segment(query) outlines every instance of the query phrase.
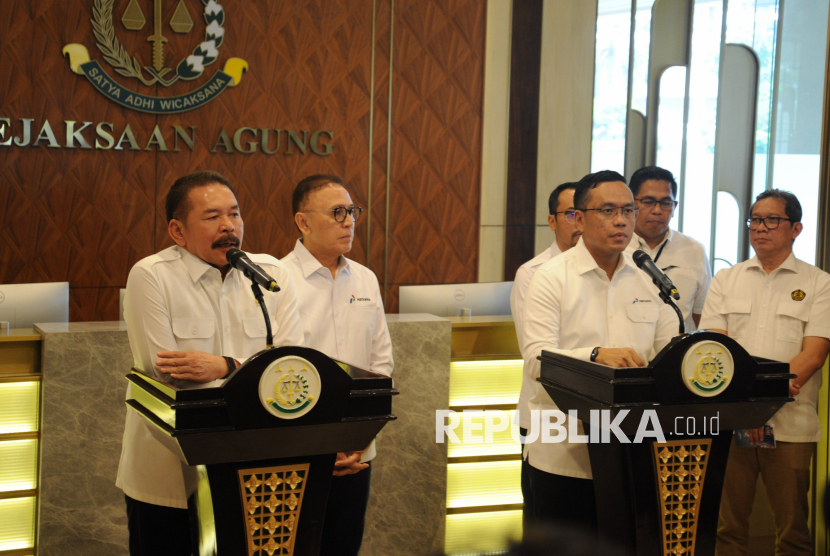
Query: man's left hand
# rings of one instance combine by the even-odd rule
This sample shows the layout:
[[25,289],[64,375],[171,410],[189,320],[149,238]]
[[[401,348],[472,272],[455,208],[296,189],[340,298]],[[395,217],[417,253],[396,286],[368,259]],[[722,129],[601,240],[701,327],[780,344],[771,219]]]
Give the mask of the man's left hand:
[[228,375],[228,362],[222,357],[199,351],[161,351],[156,355],[160,358],[156,362],[161,373],[167,374],[176,379],[204,383],[223,378]]
[[366,463],[361,463],[360,461],[363,451],[353,451],[355,452],[338,453],[335,463],[335,468],[333,472],[333,476],[342,476],[356,473],[370,466]]

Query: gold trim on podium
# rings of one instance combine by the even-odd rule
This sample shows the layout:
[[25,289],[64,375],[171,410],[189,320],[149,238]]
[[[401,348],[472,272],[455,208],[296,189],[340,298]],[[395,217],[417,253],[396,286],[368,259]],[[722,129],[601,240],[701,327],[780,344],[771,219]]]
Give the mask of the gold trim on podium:
[[248,556],[294,556],[294,545],[304,491],[308,478],[309,464],[297,464],[291,465],[238,470],[243,504],[243,511],[246,517],[246,526],[248,542]]
[[711,439],[701,439],[695,442],[685,441],[674,441],[653,444],[654,467],[656,472],[658,497],[660,504],[663,556],[694,556],[697,530],[698,516],[706,469],[712,443]]

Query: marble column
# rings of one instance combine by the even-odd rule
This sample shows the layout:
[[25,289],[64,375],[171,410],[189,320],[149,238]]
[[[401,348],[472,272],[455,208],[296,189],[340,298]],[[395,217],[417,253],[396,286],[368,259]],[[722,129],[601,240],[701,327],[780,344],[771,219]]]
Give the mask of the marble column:
[[393,413],[399,418],[385,427],[377,443],[377,455],[373,462],[372,491],[366,518],[366,526],[361,556],[420,556],[442,552],[444,545],[446,511],[447,445],[435,443],[435,410],[449,408],[449,375],[452,326],[449,320],[425,314],[386,315],[393,346],[394,367],[393,376],[395,387],[401,392],[393,401]]
[[42,324],[36,327],[42,335],[43,396],[41,432],[41,491],[38,553],[42,556],[114,556],[128,553],[124,495],[115,485],[126,411],[125,401],[126,377],[133,363],[123,322],[99,323]]

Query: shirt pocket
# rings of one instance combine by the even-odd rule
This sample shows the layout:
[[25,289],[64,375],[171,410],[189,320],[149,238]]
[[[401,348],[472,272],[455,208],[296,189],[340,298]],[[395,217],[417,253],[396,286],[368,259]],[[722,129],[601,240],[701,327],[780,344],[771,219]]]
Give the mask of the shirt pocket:
[[[267,331],[265,321],[263,316],[249,318],[243,319],[242,322],[244,334],[243,341],[244,345],[243,347],[245,356],[249,357],[262,350],[267,347],[266,340]],[[271,319],[272,334],[276,332],[276,328],[273,319]]]
[[209,353],[214,353],[215,320],[211,318],[172,318],[172,325],[173,333],[176,338],[179,351],[199,351]]
[[638,302],[627,305],[628,324],[630,328],[630,332],[629,339],[632,345],[630,347],[642,355],[650,352],[653,347],[656,325],[659,315],[659,308],[655,302],[645,303]]
[[361,306],[357,307],[350,307],[347,311],[348,318],[347,351],[350,354],[351,362],[360,365],[364,365],[368,370],[368,365],[371,360],[372,346],[375,329],[378,307],[374,306]]
[[726,298],[723,303],[725,316],[727,321],[727,332],[729,336],[735,338],[744,337],[747,335],[752,305],[752,301],[748,299]]
[[785,300],[780,303],[776,312],[776,334],[777,338],[783,341],[801,343],[803,340],[804,329],[809,318],[810,309],[810,305],[798,301],[790,300]]

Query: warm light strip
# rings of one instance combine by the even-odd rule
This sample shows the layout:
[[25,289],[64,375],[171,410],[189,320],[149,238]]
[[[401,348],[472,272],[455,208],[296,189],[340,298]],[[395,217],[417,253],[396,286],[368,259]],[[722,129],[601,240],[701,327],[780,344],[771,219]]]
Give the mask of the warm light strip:
[[[465,442],[464,433],[464,421],[462,417],[454,431],[459,440],[458,444],[448,439],[448,457],[461,457],[521,454],[521,445],[512,438],[510,428],[500,432],[493,432],[491,443],[483,443]],[[485,440],[483,431],[484,417],[484,410],[475,411],[476,416],[471,419],[471,423],[475,425],[481,422],[481,429],[472,431],[472,436],[466,440]],[[500,422],[494,418],[493,422]]]
[[38,431],[39,400],[39,392],[40,382],[35,381],[0,383],[0,434],[7,434]]
[[519,359],[510,360],[464,361],[457,361],[451,362],[449,403],[451,407],[458,406],[471,406],[517,404],[523,375],[523,360]]
[[0,500],[0,551],[28,549],[34,547],[34,524],[36,497],[29,497],[4,500]]
[[520,481],[521,460],[449,464],[447,469],[447,508],[453,508],[514,504],[523,502]]
[[487,552],[506,549],[510,540],[519,540],[522,535],[522,510],[517,510],[505,511],[487,512],[467,514],[453,514],[447,516],[445,544],[445,552],[449,555]]
[[9,492],[23,490],[32,490],[37,488],[37,455],[38,441],[34,439],[24,440],[6,441],[0,442],[0,492]]

